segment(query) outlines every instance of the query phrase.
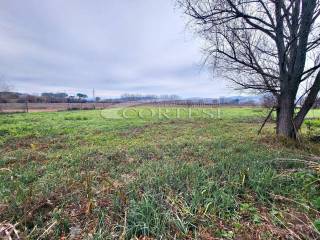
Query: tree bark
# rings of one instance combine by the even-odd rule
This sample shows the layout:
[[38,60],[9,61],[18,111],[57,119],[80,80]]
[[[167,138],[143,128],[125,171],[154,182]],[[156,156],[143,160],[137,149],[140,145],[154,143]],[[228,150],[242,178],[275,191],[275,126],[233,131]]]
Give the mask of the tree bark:
[[[307,97],[298,114],[295,117],[294,109],[295,111],[295,98],[296,94],[295,91],[291,92],[292,91],[286,91],[281,94],[278,100],[277,119],[277,135],[288,138],[297,138],[297,132],[301,127],[306,116],[315,103],[317,97],[320,90],[320,72],[319,72],[311,88]],[[286,89],[288,88],[283,88]]]
[[287,93],[284,93],[280,96],[279,101],[279,108],[277,112],[278,113],[277,120],[277,132],[278,136],[279,136],[287,138],[295,138],[296,136],[295,128],[293,124],[293,119],[295,103],[294,102],[294,97],[293,97]]
[[320,90],[320,72],[319,72],[314,82],[306,99],[299,112],[295,118],[294,121],[295,127],[296,129],[300,129],[303,122],[306,116],[310,110],[313,106],[317,98],[318,94]]

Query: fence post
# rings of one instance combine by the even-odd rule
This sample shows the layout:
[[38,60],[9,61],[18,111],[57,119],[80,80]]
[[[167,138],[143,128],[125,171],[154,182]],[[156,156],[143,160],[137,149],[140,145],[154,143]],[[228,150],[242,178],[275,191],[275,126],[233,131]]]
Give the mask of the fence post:
[[25,104],[25,112],[28,113],[29,111],[28,100],[26,97]]

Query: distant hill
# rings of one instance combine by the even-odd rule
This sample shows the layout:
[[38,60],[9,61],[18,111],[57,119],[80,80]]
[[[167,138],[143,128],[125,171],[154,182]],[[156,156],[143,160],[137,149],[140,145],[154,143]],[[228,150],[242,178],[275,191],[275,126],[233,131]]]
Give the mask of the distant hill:
[[219,99],[221,104],[233,104],[231,103],[246,104],[251,103],[256,104],[260,104],[262,103],[263,97],[261,96],[232,96],[230,97],[220,97]]
[[224,104],[238,104],[242,105],[249,104],[256,104],[258,105],[262,103],[263,97],[261,96],[230,96],[230,97],[210,98],[198,98],[200,97],[189,98],[185,99],[192,102],[200,102],[200,101],[205,103]]

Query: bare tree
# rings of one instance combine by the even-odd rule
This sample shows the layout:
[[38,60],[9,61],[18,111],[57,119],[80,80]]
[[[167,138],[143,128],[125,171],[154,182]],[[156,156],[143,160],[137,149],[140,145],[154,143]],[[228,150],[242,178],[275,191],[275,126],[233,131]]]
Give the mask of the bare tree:
[[262,102],[262,106],[264,106],[266,108],[274,108],[277,104],[277,100],[274,96],[273,94],[265,94],[263,97]]
[[8,83],[0,78],[0,92],[10,92],[12,88],[9,84],[6,84]]
[[[185,13],[191,17],[193,25],[206,41],[205,49],[209,59],[217,73],[221,73],[225,77],[231,80],[242,88],[249,89],[263,93],[270,93],[277,99],[277,133],[282,136],[294,138],[308,112],[312,108],[320,89],[320,57],[319,53],[320,45],[320,26],[319,22],[320,8],[320,0],[177,0]],[[305,100],[299,111],[296,115],[295,110],[297,97],[305,86],[309,86],[302,95]]]
[[316,108],[320,108],[320,98],[318,98],[315,102],[314,108],[315,107]]

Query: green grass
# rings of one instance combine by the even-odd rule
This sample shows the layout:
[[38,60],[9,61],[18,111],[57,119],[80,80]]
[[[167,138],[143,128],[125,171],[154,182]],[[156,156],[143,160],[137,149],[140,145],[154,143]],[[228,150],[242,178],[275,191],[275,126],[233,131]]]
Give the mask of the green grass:
[[[192,118],[187,111],[182,111],[180,118],[176,118],[175,109],[168,109],[168,117],[152,117],[138,118],[134,112],[128,113],[128,119],[105,119],[107,113],[98,111],[75,111],[71,112],[0,115],[0,222],[19,223],[16,227],[24,239],[57,239],[63,236],[68,237],[78,231],[82,239],[131,239],[147,236],[151,239],[210,239],[214,237],[228,239],[253,239],[258,235],[262,240],[290,236],[294,238],[310,239],[319,237],[320,183],[319,170],[320,143],[310,143],[306,125],[302,132],[306,132],[297,143],[275,138],[273,123],[268,123],[261,136],[257,136],[257,132],[268,111],[260,108],[222,108],[218,114],[216,109],[212,110],[216,115],[212,118],[203,115],[202,109],[193,109]],[[147,113],[150,108],[143,108]]]

